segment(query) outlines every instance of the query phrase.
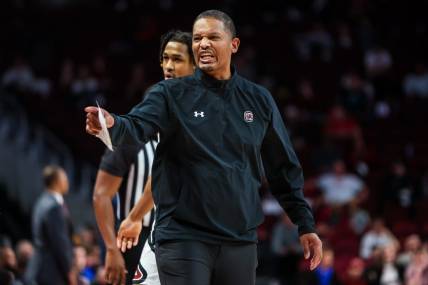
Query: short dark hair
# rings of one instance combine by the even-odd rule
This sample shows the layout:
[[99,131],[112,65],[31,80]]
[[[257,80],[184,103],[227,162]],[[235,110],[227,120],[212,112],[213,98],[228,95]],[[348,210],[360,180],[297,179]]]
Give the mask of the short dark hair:
[[192,37],[191,33],[187,32],[184,32],[180,30],[171,30],[161,36],[160,45],[160,52],[159,56],[161,64],[163,60],[163,55],[166,45],[170,42],[178,42],[186,45],[187,46],[188,54],[192,61],[192,63],[195,63],[194,60],[192,49]]
[[232,36],[232,38],[236,37],[236,29],[233,21],[230,16],[223,12],[218,10],[208,10],[199,14],[196,18],[193,24],[200,19],[205,18],[213,18],[222,22]]
[[43,179],[45,187],[48,188],[52,186],[57,180],[59,175],[59,173],[62,169],[61,167],[54,165],[47,165],[43,170]]

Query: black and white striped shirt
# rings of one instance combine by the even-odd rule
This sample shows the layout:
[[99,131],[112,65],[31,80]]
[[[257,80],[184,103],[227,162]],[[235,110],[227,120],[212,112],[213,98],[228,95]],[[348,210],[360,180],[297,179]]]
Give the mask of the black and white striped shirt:
[[[133,207],[138,201],[142,195],[146,183],[151,173],[155,150],[158,143],[156,140],[151,140],[142,147],[140,146],[133,146],[127,145],[118,147],[112,152],[107,149],[101,160],[100,169],[107,172],[112,175],[124,178],[116,197],[116,216],[119,222],[125,219]],[[143,226],[150,227],[153,220],[153,210],[144,217]]]

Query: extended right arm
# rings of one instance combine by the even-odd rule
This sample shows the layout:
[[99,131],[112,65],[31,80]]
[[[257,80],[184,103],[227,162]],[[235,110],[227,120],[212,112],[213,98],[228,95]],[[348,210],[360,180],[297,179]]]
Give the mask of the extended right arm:
[[[138,145],[146,142],[158,132],[163,133],[167,131],[170,121],[168,110],[167,96],[164,85],[160,83],[155,85],[146,92],[144,100],[136,106],[126,115],[117,115],[111,114],[104,110],[103,111],[111,137],[113,146],[126,145]],[[96,135],[102,130],[98,118],[98,109],[95,107],[88,107],[84,109],[87,112],[86,131],[92,135]]]

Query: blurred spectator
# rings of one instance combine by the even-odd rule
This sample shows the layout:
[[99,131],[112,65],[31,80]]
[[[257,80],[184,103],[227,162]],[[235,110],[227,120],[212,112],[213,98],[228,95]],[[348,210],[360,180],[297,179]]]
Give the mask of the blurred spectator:
[[91,248],[98,244],[97,237],[97,233],[93,225],[86,225],[78,230],[76,237],[75,235],[76,240],[76,244],[80,244],[86,248]]
[[339,25],[337,29],[337,42],[339,47],[343,49],[351,49],[353,46],[353,40],[352,35],[350,29],[348,25],[344,23],[343,23]]
[[22,58],[18,56],[15,60],[12,66],[7,70],[5,72],[2,79],[2,87],[6,88],[7,90],[21,92],[30,92],[46,97],[50,94],[51,89],[51,85],[50,80],[42,78],[36,78],[29,64]]
[[408,266],[406,270],[405,275],[406,285],[428,285],[428,254],[426,250],[420,250],[415,253],[413,258],[411,262]]
[[323,221],[316,223],[316,229],[319,235],[322,240],[331,240],[331,239],[334,234],[334,227],[331,226],[327,223]]
[[373,96],[374,91],[372,86],[368,83],[363,80],[363,78],[355,72],[351,72],[346,74],[342,77],[341,84],[341,88],[342,90],[340,100],[345,109],[351,114],[357,118],[361,120],[368,117],[369,103]]
[[2,80],[2,86],[8,89],[17,90],[15,91],[24,92],[30,90],[34,79],[32,70],[26,60],[21,57],[17,57],[14,62],[12,66],[7,69],[3,75]]
[[139,102],[143,96],[144,93],[147,86],[146,72],[143,64],[139,63],[134,65],[131,71],[131,75],[128,84],[127,83],[126,98],[127,102],[131,103],[132,102]]
[[33,255],[34,251],[34,250],[33,246],[31,242],[27,240],[22,240],[17,243],[16,247],[17,267],[17,274],[16,279],[23,281],[24,279],[24,275],[28,264]]
[[308,137],[308,134],[311,130],[303,128],[303,126],[307,125],[307,120],[308,120],[307,116],[308,112],[305,112],[300,108],[296,105],[292,104],[287,104],[284,109],[285,120],[287,121],[288,130],[293,136],[292,142],[296,151],[299,152],[304,151],[305,147],[307,144],[306,138]]
[[327,117],[324,127],[324,133],[325,137],[340,149],[341,149],[343,154],[347,156],[353,156],[359,154],[361,154],[364,148],[364,143],[361,129],[359,125],[356,120],[349,116],[345,109],[339,105],[334,105],[330,110]]
[[41,97],[46,99],[50,94],[51,92],[51,82],[49,79],[43,78],[38,78],[34,80],[31,86],[31,91],[36,94],[40,95]]
[[409,175],[406,167],[403,162],[399,161],[395,161],[391,164],[389,173],[385,177],[383,183],[383,188],[382,197],[379,201],[381,205],[381,209],[385,209],[385,205],[391,204],[391,207],[386,209],[386,211],[390,211],[393,209],[397,209],[396,207],[404,209],[408,209],[408,216],[413,216],[415,203],[419,197],[420,192],[412,179]]
[[99,246],[93,246],[88,249],[87,256],[87,261],[84,275],[92,282],[95,278],[97,270],[98,267],[102,266],[101,257],[101,251]]
[[360,256],[365,259],[369,259],[373,257],[374,254],[382,248],[391,245],[398,247],[398,241],[393,235],[386,227],[383,220],[379,218],[373,220],[371,229],[362,236],[360,247]]
[[427,197],[428,197],[428,169],[424,169],[424,172],[421,178],[421,183],[422,191],[421,195],[422,194],[424,198]]
[[65,94],[67,94],[72,91],[71,90],[71,86],[74,80],[74,64],[72,60],[70,59],[65,59],[62,64],[60,72],[59,80],[58,85],[59,83],[59,91]]
[[262,188],[266,193],[262,196],[262,207],[265,219],[262,225],[257,228],[258,241],[258,251],[259,265],[257,269],[258,274],[272,276],[275,274],[276,267],[275,263],[275,258],[273,255],[271,242],[272,234],[272,230],[274,225],[280,218],[284,214],[283,210],[277,201],[267,189],[267,182],[264,180]]
[[77,281],[77,285],[88,285],[90,284],[90,280],[84,275],[84,271],[86,267],[87,263],[87,254],[86,249],[82,246],[75,246],[73,251],[74,253],[73,269],[72,269],[74,277]]
[[414,72],[407,75],[404,80],[403,86],[404,92],[407,96],[411,96],[423,98],[428,98],[428,71],[426,65],[420,63],[416,65]]
[[77,78],[74,79],[72,83],[71,89],[74,94],[78,96],[82,94],[89,93],[89,94],[94,93],[98,90],[98,84],[97,80],[93,77],[88,66],[86,65],[80,65],[78,68]]
[[311,154],[311,158],[313,166],[317,173],[322,173],[330,170],[331,166],[335,161],[340,159],[342,155],[341,151],[332,144],[327,138],[323,138],[320,144]]
[[391,70],[392,64],[393,63],[391,55],[389,51],[379,45],[375,45],[375,46],[366,52],[364,61],[367,74],[372,81],[374,87],[377,100],[382,100],[391,99],[396,92]]
[[98,83],[98,89],[104,92],[110,87],[110,79],[108,76],[107,67],[107,63],[105,57],[100,54],[96,54],[93,59],[92,64],[92,68],[94,76]]
[[73,98],[75,106],[79,108],[83,108],[85,106],[94,104],[96,99],[102,101],[98,103],[102,105],[104,104],[102,97],[99,97],[99,83],[93,75],[92,75],[88,66],[83,64],[78,67],[77,76],[72,82],[71,87],[71,91]]
[[299,281],[299,285],[338,285],[343,284],[339,280],[336,272],[334,268],[334,253],[332,249],[324,246],[323,251],[323,258],[319,267],[317,267],[314,271],[308,272],[303,273]]
[[12,247],[12,243],[10,238],[9,236],[4,234],[0,234],[0,248],[7,247]]
[[380,118],[385,119],[391,116],[391,107],[389,103],[387,101],[383,100],[379,100],[379,101],[375,103],[374,109],[374,113],[377,118]]
[[96,274],[95,279],[91,284],[92,285],[107,285],[105,274],[105,268],[101,266],[102,267],[98,267],[97,270]]
[[297,90],[299,97],[306,101],[309,101],[314,98],[314,90],[311,81],[305,78],[302,78],[298,83]]
[[365,264],[363,260],[357,257],[356,257],[352,259],[351,260],[346,270],[346,273],[343,279],[343,285],[367,285],[367,283],[364,279]]
[[335,207],[340,207],[349,204],[359,204],[367,197],[367,189],[363,181],[355,175],[347,172],[345,164],[342,160],[336,160],[333,164],[331,171],[320,176],[318,182],[318,186],[321,190],[325,203],[330,206]]
[[255,50],[254,47],[250,46],[246,46],[243,50],[240,50],[240,53],[236,55],[236,56],[233,60],[238,72],[244,77],[250,80],[254,80],[256,79],[257,71],[253,63],[254,63],[255,60],[257,55]]
[[420,238],[417,234],[412,234],[405,239],[404,244],[404,250],[398,255],[397,262],[405,267],[406,267],[410,264],[414,257],[416,253],[420,251],[422,246],[422,244]]
[[296,94],[292,96],[283,100],[284,104],[295,104],[302,111],[301,120],[307,124],[319,121],[323,114],[323,111],[326,105],[323,99],[314,87],[313,82],[307,78],[303,77],[298,80],[294,91]]
[[377,45],[366,52],[364,59],[365,68],[367,72],[370,77],[376,77],[385,75],[386,72],[389,71],[392,65],[392,59],[391,55],[388,50],[378,45]]
[[321,23],[315,23],[311,26],[310,30],[301,35],[297,36],[296,39],[297,51],[301,60],[306,61],[314,57],[318,57],[322,60],[327,62],[331,60],[332,56],[333,40],[330,34],[324,27]]
[[424,173],[422,174],[421,181],[421,194],[423,199],[424,199],[428,198],[428,169],[423,169]]
[[5,244],[0,247],[0,268],[4,269],[12,273],[12,276],[15,277],[17,273],[17,261],[15,253],[10,245]]
[[283,210],[277,201],[271,194],[269,191],[267,194],[263,196],[262,202],[262,206],[263,212],[265,216],[274,216],[279,218],[284,212]]
[[296,226],[292,223],[287,215],[283,214],[282,218],[275,225],[273,229],[271,245],[272,245],[272,250],[276,260],[275,265],[276,263],[277,268],[275,276],[281,281],[281,284],[297,284],[298,269],[298,265],[303,253],[303,251],[299,241],[299,237]]
[[138,42],[144,43],[158,37],[159,29],[159,23],[157,20],[156,15],[148,15],[150,16],[143,15],[139,15],[139,18],[137,23],[136,30],[134,36],[135,40],[140,41]]
[[389,244],[381,248],[381,259],[377,261],[372,265],[368,267],[365,273],[366,279],[368,285],[404,285],[404,267],[396,263],[396,257],[397,247],[393,244]]
[[350,223],[350,227],[353,231],[353,232],[359,236],[365,232],[365,231],[370,224],[370,214],[364,209],[360,207],[356,204],[351,204],[349,208]]

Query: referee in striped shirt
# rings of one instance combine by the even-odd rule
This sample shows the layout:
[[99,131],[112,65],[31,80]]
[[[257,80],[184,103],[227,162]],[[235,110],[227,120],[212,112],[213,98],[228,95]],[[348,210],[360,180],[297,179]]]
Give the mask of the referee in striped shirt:
[[[93,201],[97,223],[106,246],[107,250],[105,261],[106,275],[107,281],[113,284],[146,284],[142,278],[133,281],[134,273],[138,265],[141,253],[146,240],[150,232],[153,219],[153,210],[144,216],[143,223],[143,228],[138,239],[138,244],[131,249],[123,253],[123,257],[116,245],[116,236],[114,212],[111,200],[116,196],[116,218],[118,222],[123,221],[141,197],[146,184],[150,177],[155,150],[158,143],[157,138],[153,138],[143,145],[131,145],[119,146],[112,152],[107,149],[101,160],[95,186]],[[191,46],[191,34],[179,31],[171,31],[162,36],[161,40],[160,59],[165,79],[175,78],[192,74],[194,70],[194,61]]]

